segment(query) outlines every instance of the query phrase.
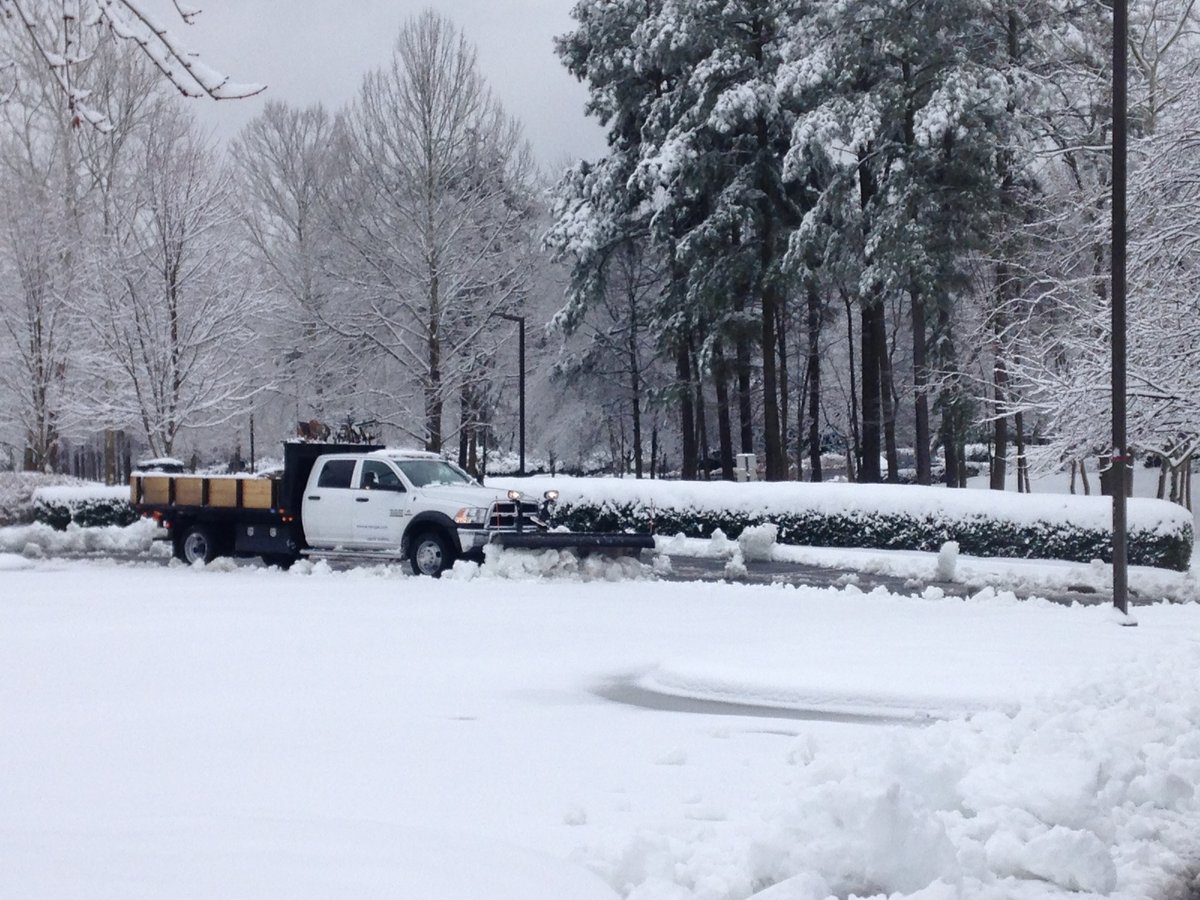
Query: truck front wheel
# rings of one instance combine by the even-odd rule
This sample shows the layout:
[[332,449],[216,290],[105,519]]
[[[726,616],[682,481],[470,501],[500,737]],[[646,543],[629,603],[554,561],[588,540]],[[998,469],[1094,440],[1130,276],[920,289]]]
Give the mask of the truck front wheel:
[[197,562],[210,563],[218,555],[216,542],[212,533],[207,527],[200,525],[194,525],[187,530],[177,542],[175,548],[175,554],[177,558],[190,565]]
[[411,541],[408,554],[413,574],[437,577],[453,564],[454,557],[445,538],[436,531],[422,531]]

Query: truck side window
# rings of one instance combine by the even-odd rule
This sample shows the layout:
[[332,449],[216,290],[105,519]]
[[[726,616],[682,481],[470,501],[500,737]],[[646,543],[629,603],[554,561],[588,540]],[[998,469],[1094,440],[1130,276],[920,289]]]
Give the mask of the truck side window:
[[317,486],[321,488],[349,488],[356,463],[355,460],[329,460],[324,463]]
[[367,459],[363,463],[360,475],[360,489],[378,489],[398,491],[404,491],[404,488],[398,476],[390,466],[382,462]]

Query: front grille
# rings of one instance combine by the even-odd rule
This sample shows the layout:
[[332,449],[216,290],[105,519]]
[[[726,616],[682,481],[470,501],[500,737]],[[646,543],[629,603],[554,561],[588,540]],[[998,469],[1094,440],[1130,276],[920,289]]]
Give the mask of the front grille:
[[523,529],[533,529],[539,526],[538,515],[539,509],[537,503],[525,502],[502,501],[494,504],[491,509],[488,520],[488,528],[496,530],[515,530],[519,527]]

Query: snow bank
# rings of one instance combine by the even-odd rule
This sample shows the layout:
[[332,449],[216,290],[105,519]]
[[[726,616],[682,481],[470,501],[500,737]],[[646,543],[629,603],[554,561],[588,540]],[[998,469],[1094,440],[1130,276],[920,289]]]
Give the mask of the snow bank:
[[803,739],[791,748],[794,777],[778,797],[720,831],[696,825],[677,832],[645,831],[619,846],[595,849],[589,863],[632,900],[752,896],[758,900],[817,900],[837,896],[972,900],[1066,897],[1082,892],[1125,898],[1161,897],[1197,863],[1200,771],[1200,685],[1193,675],[1200,663],[1200,649],[1193,648],[1123,666],[1108,679],[1091,681],[1027,702],[1013,715],[989,712],[920,729],[894,729],[880,742],[852,751],[825,752]]
[[483,564],[461,559],[443,577],[465,581],[480,579],[504,579],[515,580],[552,578],[579,581],[622,581],[646,578],[654,572],[653,568],[629,557],[608,557],[599,554],[581,556],[566,550],[526,550],[502,548],[494,545],[485,545]]
[[161,528],[150,519],[139,519],[130,526],[81,527],[72,523],[63,531],[41,523],[0,528],[0,552],[23,554],[27,556],[67,553],[140,553],[157,550],[169,556],[169,543],[156,543],[156,538],[162,534]]
[[[925,582],[951,580],[977,590],[988,588],[1026,595],[1068,592],[1112,594],[1112,566],[1095,560],[1088,563],[1048,560],[974,557],[954,554],[953,578],[945,578],[949,565],[949,551],[944,547],[938,552],[787,546],[775,544],[771,552],[771,560],[908,579],[914,588]],[[1135,599],[1150,601],[1168,600],[1183,603],[1200,603],[1200,568],[1193,564],[1189,571],[1181,572],[1146,566],[1131,566],[1128,570],[1129,588]],[[720,559],[729,557],[736,545],[719,532],[709,539],[688,538],[682,535],[656,536],[656,549],[660,557],[666,555]]]

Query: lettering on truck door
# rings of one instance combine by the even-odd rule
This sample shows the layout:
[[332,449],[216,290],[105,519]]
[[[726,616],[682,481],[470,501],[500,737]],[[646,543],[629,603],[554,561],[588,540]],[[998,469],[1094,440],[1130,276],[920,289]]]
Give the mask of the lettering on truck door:
[[379,460],[364,460],[360,468],[354,492],[354,528],[356,543],[367,546],[385,546],[399,548],[405,526],[411,515],[411,497],[395,470],[389,463]]

